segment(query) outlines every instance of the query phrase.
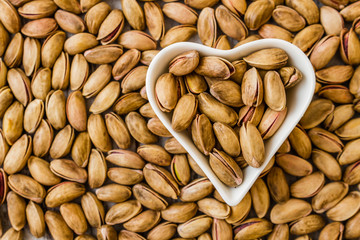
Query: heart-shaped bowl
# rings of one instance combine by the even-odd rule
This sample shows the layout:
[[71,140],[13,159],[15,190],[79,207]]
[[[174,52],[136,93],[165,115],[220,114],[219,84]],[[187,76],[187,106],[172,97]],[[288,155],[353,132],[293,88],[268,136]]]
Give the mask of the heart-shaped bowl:
[[[169,131],[179,142],[197,163],[210,180],[221,196],[226,203],[231,206],[235,206],[240,202],[282,144],[302,117],[311,101],[314,93],[315,85],[315,74],[312,66],[306,55],[298,48],[294,45],[283,40],[275,39],[264,39],[247,43],[231,50],[220,50],[208,47],[200,44],[187,42],[177,43],[169,46],[160,51],[152,61],[149,67],[146,78],[146,90],[149,101],[153,110],[164,125]],[[159,76],[168,71],[169,62],[178,55],[186,51],[195,50],[199,52],[201,56],[218,56],[226,59],[232,61],[240,59],[258,50],[267,48],[280,48],[286,51],[289,57],[289,64],[299,69],[303,75],[303,79],[295,86],[287,90],[287,114],[283,123],[276,133],[270,138],[265,141],[265,162],[260,168],[246,167],[243,171],[243,181],[241,185],[235,188],[227,186],[221,182],[212,170],[209,164],[207,157],[200,152],[194,144],[190,135],[187,131],[179,132],[174,131],[171,126],[171,119],[172,113],[165,113],[161,111],[156,102],[155,95],[155,84]]]

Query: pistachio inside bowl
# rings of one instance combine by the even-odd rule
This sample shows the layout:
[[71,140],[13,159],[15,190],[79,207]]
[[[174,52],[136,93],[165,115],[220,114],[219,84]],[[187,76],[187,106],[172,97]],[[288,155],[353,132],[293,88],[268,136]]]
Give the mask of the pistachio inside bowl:
[[[276,39],[264,39],[244,44],[231,50],[219,50],[195,43],[190,43],[186,42],[173,44],[160,51],[150,64],[146,79],[146,89],[148,98],[151,106],[158,117],[164,125],[186,150],[197,163],[213,184],[225,202],[229,205],[233,206],[238,204],[249,190],[269,162],[304,114],[312,99],[315,87],[315,74],[312,65],[304,53],[294,45],[285,41]],[[265,159],[263,164],[258,168],[254,168],[250,166],[243,169],[243,176],[242,183],[236,187],[230,187],[221,182],[209,165],[208,157],[198,150],[193,141],[190,133],[187,131],[178,132],[173,129],[171,123],[172,113],[166,113],[161,110],[156,102],[155,89],[156,82],[162,74],[168,72],[169,64],[174,58],[180,54],[191,50],[195,50],[199,53],[201,57],[208,56],[215,56],[223,58],[231,62],[242,58],[260,50],[270,48],[279,48],[285,51],[288,56],[288,65],[293,66],[299,70],[303,75],[303,79],[296,85],[286,91],[286,96],[287,114],[282,124],[272,137],[264,141],[265,149]]]

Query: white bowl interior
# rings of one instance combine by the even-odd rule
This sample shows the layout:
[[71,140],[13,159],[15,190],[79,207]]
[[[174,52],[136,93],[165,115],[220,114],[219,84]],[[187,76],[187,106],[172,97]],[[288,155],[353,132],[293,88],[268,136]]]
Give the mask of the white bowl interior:
[[[193,158],[208,177],[227,204],[233,206],[238,204],[249,190],[268,163],[299,121],[305,112],[312,99],[315,87],[315,76],[313,68],[307,57],[301,50],[291,43],[277,39],[264,39],[248,43],[231,50],[219,50],[195,43],[185,42],[173,44],[160,51],[151,63],[147,73],[146,82],[146,89],[148,98],[151,106],[160,120],[170,132],[180,143]],[[299,69],[303,75],[302,81],[292,88],[287,90],[287,115],[283,123],[276,133],[269,139],[265,141],[266,158],[264,164],[259,168],[247,167],[243,170],[244,176],[242,184],[236,188],[228,187],[220,181],[211,169],[206,156],[201,153],[195,146],[189,133],[185,131],[180,133],[173,130],[171,126],[171,113],[165,113],[161,111],[157,105],[155,98],[155,85],[156,81],[160,75],[168,71],[168,65],[171,60],[179,54],[189,50],[197,50],[201,56],[217,56],[225,58],[231,61],[239,59],[263,48],[280,48],[286,51],[289,57],[289,64]]]

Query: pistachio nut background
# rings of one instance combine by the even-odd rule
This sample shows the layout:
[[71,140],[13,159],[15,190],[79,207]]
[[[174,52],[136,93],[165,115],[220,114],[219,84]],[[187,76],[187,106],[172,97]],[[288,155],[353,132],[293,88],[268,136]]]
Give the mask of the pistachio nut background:
[[[101,1],[96,0],[0,0],[0,215],[0,240],[17,239],[163,239],[355,239],[360,237],[360,191],[360,117],[360,66],[360,2],[349,0],[324,0],[317,2],[310,0],[259,0],[255,1],[231,0],[140,1],[132,0]],[[314,99],[303,118],[241,203],[234,207],[227,206],[196,164],[170,135],[155,116],[147,100],[144,86],[147,67],[159,49],[179,41],[196,41],[212,47],[227,49],[261,38],[279,38],[292,42],[308,55],[316,71],[317,87]],[[260,123],[264,109],[244,107],[238,112],[249,113],[247,121]],[[190,86],[181,81],[184,93],[191,91],[196,97],[204,91],[201,84]],[[296,71],[287,71],[286,86],[290,87],[299,75]],[[238,161],[240,168],[248,164],[244,161]],[[239,64],[237,73],[246,66]],[[222,126],[212,126],[219,131]]]

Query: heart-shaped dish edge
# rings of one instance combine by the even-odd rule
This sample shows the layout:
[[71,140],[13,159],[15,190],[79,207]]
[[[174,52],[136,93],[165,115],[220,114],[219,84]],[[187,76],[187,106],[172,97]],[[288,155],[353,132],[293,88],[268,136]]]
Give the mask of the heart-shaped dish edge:
[[[197,43],[187,42],[176,43],[165,48],[158,53],[152,61],[149,67],[146,78],[146,88],[147,96],[153,110],[164,125],[169,131],[179,142],[197,163],[207,176],[226,203],[231,206],[237,205],[243,198],[249,190],[263,170],[299,121],[305,112],[311,101],[315,90],[315,74],[311,63],[305,54],[298,48],[294,45],[286,41],[277,39],[263,39],[247,43],[231,50],[221,50],[208,47]],[[286,51],[289,57],[289,64],[299,69],[303,75],[302,81],[292,88],[287,90],[287,105],[288,109],[286,117],[283,123],[276,133],[269,139],[265,141],[266,156],[264,164],[259,168],[246,167],[243,171],[244,176],[242,184],[236,188],[228,187],[220,181],[211,169],[207,159],[196,147],[193,142],[189,133],[185,131],[180,133],[173,130],[171,126],[171,113],[165,113],[161,111],[157,105],[155,98],[155,84],[159,76],[168,71],[168,63],[175,57],[181,53],[191,50],[197,50],[201,56],[217,56],[222,57],[231,61],[238,59],[258,50],[267,48],[280,48]]]

